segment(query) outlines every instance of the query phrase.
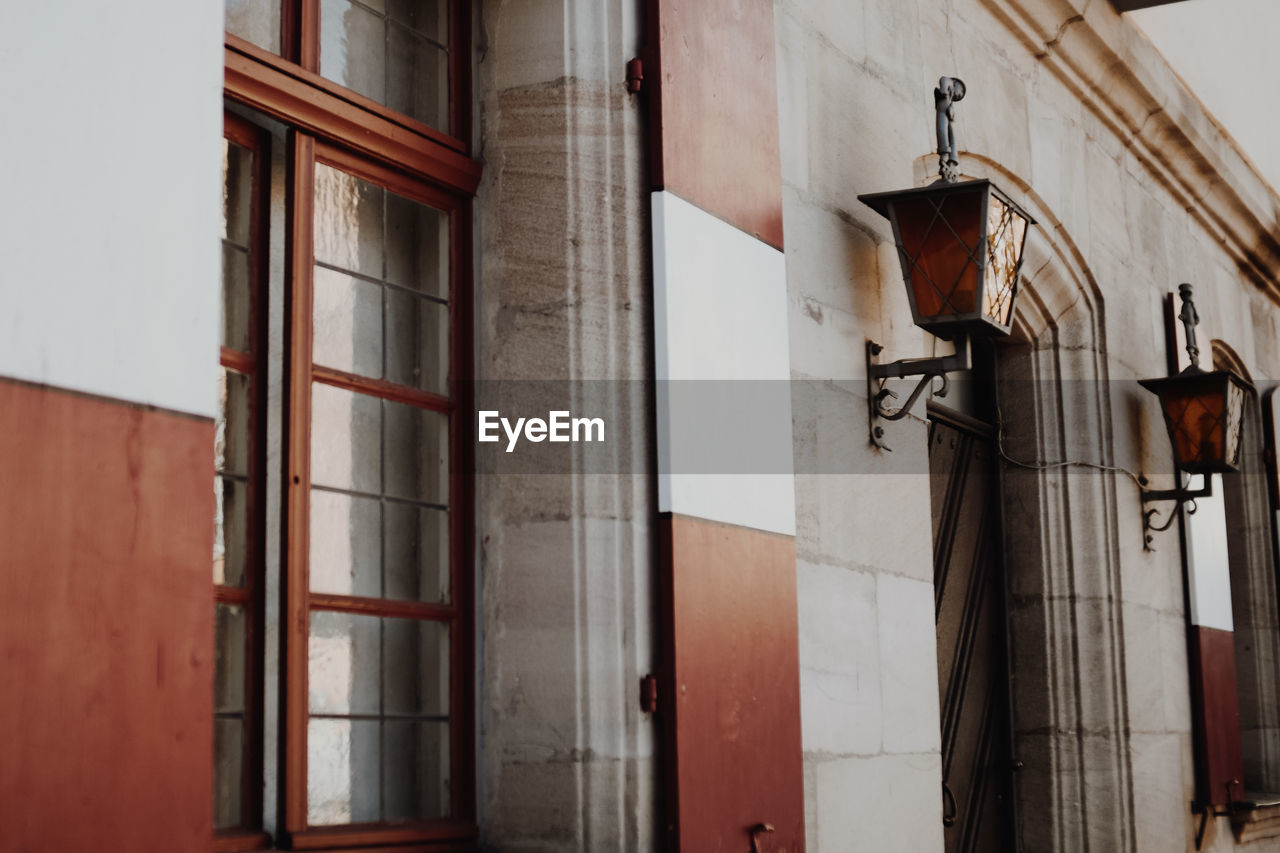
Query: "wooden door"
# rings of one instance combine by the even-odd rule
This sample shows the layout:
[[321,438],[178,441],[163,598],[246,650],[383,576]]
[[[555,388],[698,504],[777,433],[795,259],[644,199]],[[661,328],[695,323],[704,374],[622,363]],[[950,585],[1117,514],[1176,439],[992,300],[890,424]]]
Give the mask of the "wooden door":
[[949,415],[931,408],[930,450],[936,625],[942,736],[943,808],[946,853],[1012,851],[1012,763],[1005,639],[1006,634],[996,453],[991,428],[959,414]]

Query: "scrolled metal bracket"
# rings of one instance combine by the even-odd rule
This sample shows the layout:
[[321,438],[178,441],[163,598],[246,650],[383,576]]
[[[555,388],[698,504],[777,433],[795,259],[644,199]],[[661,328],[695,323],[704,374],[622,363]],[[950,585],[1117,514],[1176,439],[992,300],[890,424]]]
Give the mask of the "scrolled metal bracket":
[[[1143,520],[1144,550],[1150,552],[1156,551],[1152,544],[1155,533],[1168,530],[1178,515],[1177,510],[1184,504],[1191,504],[1187,514],[1194,514],[1197,509],[1196,499],[1212,497],[1212,475],[1204,474],[1202,488],[1191,490],[1186,485],[1176,489],[1158,490],[1146,489],[1147,481],[1145,477],[1138,478],[1141,488],[1141,500],[1144,507]],[[1161,510],[1157,508],[1144,508],[1149,503],[1171,500],[1176,502],[1163,522],[1157,525],[1154,520]]]
[[[943,383],[935,395],[944,398],[949,388],[948,372],[971,370],[971,352],[967,336],[956,337],[956,353],[944,357],[901,359],[887,364],[877,364],[876,359],[883,350],[882,345],[868,339],[866,343],[867,373],[870,438],[872,444],[880,449],[891,451],[884,439],[884,428],[876,422],[901,420],[908,414],[921,394],[936,379],[941,379]],[[887,387],[887,380],[906,377],[920,376],[915,387],[902,405],[895,409],[886,408],[885,400],[897,398],[897,394]]]

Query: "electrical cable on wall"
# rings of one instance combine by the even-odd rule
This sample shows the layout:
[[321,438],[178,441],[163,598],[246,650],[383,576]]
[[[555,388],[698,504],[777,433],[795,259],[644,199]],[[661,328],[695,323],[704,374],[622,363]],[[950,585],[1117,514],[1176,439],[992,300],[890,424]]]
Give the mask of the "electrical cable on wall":
[[[1004,437],[1004,422],[999,397],[999,385],[998,380],[993,385],[993,395],[996,417],[996,448],[1001,459],[1013,466],[1024,469],[1041,471],[1072,467],[1087,468],[1107,472],[1124,474],[1138,486],[1140,490],[1146,486],[1145,479],[1124,467],[1079,460],[1072,460],[1056,462],[1038,462],[1030,463],[1015,459],[1006,452],[1003,445]],[[992,354],[994,372],[998,378],[998,354],[993,347]]]

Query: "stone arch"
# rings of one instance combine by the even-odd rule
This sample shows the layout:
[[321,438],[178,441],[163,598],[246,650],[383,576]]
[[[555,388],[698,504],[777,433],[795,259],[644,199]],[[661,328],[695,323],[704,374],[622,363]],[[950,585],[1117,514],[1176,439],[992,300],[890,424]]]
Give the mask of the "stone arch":
[[[960,158],[969,178],[990,178],[1013,195],[1038,222],[1034,237],[1027,242],[1012,338],[997,350],[997,386],[1004,465],[1002,473],[1012,706],[1014,724],[1018,833],[1021,849],[1043,851],[1133,851],[1136,846],[1124,644],[1117,492],[1136,502],[1134,486],[1118,484],[1116,471],[1045,465],[1067,459],[1114,466],[1103,295],[1075,241],[1047,202],[1025,180],[992,159],[969,151]],[[917,176],[931,169],[932,154],[917,161]]]
[[1252,384],[1253,382],[1252,376],[1243,358],[1226,342],[1218,339],[1212,339],[1210,345],[1213,365],[1213,369],[1227,369],[1232,370]]

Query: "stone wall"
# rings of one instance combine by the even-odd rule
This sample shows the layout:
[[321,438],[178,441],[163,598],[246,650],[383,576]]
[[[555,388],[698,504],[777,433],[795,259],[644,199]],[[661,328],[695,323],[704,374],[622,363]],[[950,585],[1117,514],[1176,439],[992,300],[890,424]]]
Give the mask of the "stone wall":
[[[796,378],[860,380],[866,338],[885,344],[888,359],[928,354],[933,342],[912,325],[887,222],[856,201],[856,195],[931,181],[933,138],[931,89],[942,74],[964,78],[969,92],[958,108],[962,172],[998,181],[1040,221],[1029,246],[1014,342],[1000,353],[1008,455],[1028,464],[1080,460],[1159,476],[1156,486],[1169,486],[1167,442],[1153,398],[1130,380],[1166,373],[1162,299],[1182,281],[1198,283],[1198,304],[1215,336],[1231,341],[1256,377],[1277,375],[1276,214],[1280,201],[1178,81],[1143,36],[1105,3],[993,0],[867,0],[858,4],[781,0],[775,4],[793,373]],[[1024,850],[1194,850],[1194,777],[1182,578],[1176,527],[1144,553],[1138,485],[1123,473],[1078,468],[1035,470],[1006,468],[1006,526],[1018,791],[1018,830]],[[893,455],[866,448],[857,474],[800,476],[797,491],[803,714],[810,853],[858,849],[940,850],[941,810],[928,479],[900,457],[925,454],[924,423],[918,419],[892,425]],[[797,460],[818,453],[838,425],[796,418]],[[866,430],[861,381],[849,382],[844,430]],[[1221,818],[1207,832],[1213,849],[1233,849],[1229,824]]]
[[[912,324],[887,224],[855,196],[928,181],[933,168],[932,88],[943,73],[968,82],[958,128],[963,173],[996,180],[1036,217],[1013,341],[999,355],[1007,453],[1028,466],[1007,469],[1005,501],[1019,836],[1025,851],[1194,850],[1194,778],[1182,570],[1176,531],[1144,551],[1137,483],[1122,471],[1044,466],[1071,460],[1151,475],[1157,488],[1169,485],[1167,441],[1153,399],[1131,380],[1166,373],[1163,300],[1181,281],[1195,282],[1206,336],[1228,341],[1258,379],[1280,372],[1279,200],[1141,34],[1106,3],[1076,0],[775,0],[775,16],[792,377],[831,385],[822,410],[795,412],[796,504],[807,836],[809,853],[941,849],[940,751],[924,408],[892,427],[892,454],[865,447],[864,340],[877,340],[891,359],[930,353],[936,343]],[[613,382],[609,417],[628,430],[611,470],[624,472],[479,478],[480,820],[490,850],[556,851],[654,850],[658,842],[657,729],[638,708],[636,681],[654,666],[652,407],[643,382]],[[641,3],[488,0],[478,9],[478,130],[486,175],[477,200],[478,369],[482,378],[648,380],[652,325],[642,105],[623,89],[624,62],[639,53]],[[853,435],[854,465],[818,475],[824,452]],[[1235,849],[1227,819],[1209,825],[1205,849]]]

